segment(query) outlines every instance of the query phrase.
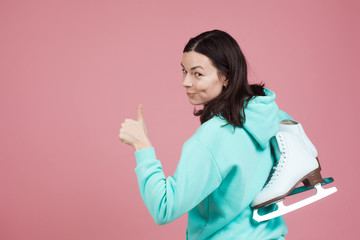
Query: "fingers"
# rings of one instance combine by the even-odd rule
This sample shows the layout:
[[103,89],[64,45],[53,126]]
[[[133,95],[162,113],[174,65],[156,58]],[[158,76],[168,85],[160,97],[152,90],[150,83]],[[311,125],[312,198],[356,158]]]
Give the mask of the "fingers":
[[121,126],[119,132],[119,136],[120,140],[126,143],[129,142],[129,139],[133,138],[138,135],[139,130],[143,129],[143,125],[137,121],[132,119],[125,119],[123,123],[121,123]]
[[125,119],[121,126],[119,133],[119,139],[123,142],[134,147],[137,142],[143,142],[143,138],[147,138],[147,133],[143,117],[143,108],[142,104],[139,104],[137,108],[137,120],[129,119]]
[[143,118],[143,108],[142,104],[139,104],[137,110],[137,119],[139,122],[143,122],[144,121]]
[[131,121],[135,121],[134,120],[126,119],[126,121],[125,122],[121,124],[121,129],[120,127],[118,138],[119,136],[120,141],[126,143],[126,144],[130,144],[131,137],[131,133],[129,133],[129,126],[131,129]]

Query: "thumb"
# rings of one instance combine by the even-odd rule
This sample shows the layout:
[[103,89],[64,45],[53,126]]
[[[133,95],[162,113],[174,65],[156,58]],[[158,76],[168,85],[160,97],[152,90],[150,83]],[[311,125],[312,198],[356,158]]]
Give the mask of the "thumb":
[[144,122],[143,117],[143,108],[142,104],[140,104],[138,105],[137,114],[137,121],[142,122]]

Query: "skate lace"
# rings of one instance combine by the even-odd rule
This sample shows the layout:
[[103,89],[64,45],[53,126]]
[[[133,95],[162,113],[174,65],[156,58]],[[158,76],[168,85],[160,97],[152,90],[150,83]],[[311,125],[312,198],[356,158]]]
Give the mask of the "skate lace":
[[268,179],[264,188],[267,188],[275,182],[276,182],[277,178],[279,175],[283,170],[288,156],[287,155],[286,147],[284,142],[283,137],[281,134],[278,134],[277,136],[279,140],[278,143],[281,154],[279,161],[273,166],[268,178]]

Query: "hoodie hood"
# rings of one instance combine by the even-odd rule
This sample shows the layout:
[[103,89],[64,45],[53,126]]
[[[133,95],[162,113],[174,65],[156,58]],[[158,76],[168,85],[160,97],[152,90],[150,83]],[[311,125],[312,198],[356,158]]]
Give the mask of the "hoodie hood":
[[245,118],[244,129],[251,134],[254,139],[258,142],[262,149],[268,147],[270,139],[275,136],[278,131],[279,125],[278,110],[279,110],[277,105],[275,102],[275,93],[268,89],[264,89],[265,96],[257,96],[250,101],[245,109]]

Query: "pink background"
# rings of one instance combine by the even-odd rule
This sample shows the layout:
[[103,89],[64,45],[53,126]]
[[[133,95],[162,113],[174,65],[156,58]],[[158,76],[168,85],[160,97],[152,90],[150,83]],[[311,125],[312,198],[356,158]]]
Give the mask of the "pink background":
[[199,126],[199,120],[192,115],[193,107],[189,104],[181,83],[181,63],[182,50],[189,38],[207,30],[222,29],[232,35],[239,43],[250,64],[250,77],[252,82],[263,82],[276,93],[278,105],[302,124],[318,150],[324,177],[334,177],[338,193],[285,217],[290,232],[285,239],[354,239],[358,232],[359,200],[360,195],[357,176],[360,167],[357,151],[359,143],[359,100],[357,92],[360,80],[359,15],[360,6],[357,0],[290,1],[284,0],[258,2],[252,1],[75,1],[24,1],[0,0],[0,105],[1,109],[0,140],[0,240],[80,239],[84,240],[107,239],[185,239],[186,215],[164,227],[155,224],[141,199],[134,170],[136,165],[132,148],[120,142],[117,135],[124,118],[135,118],[137,103],[144,103],[144,115],[150,138],[163,165],[166,175],[172,175],[176,168],[183,144]]

